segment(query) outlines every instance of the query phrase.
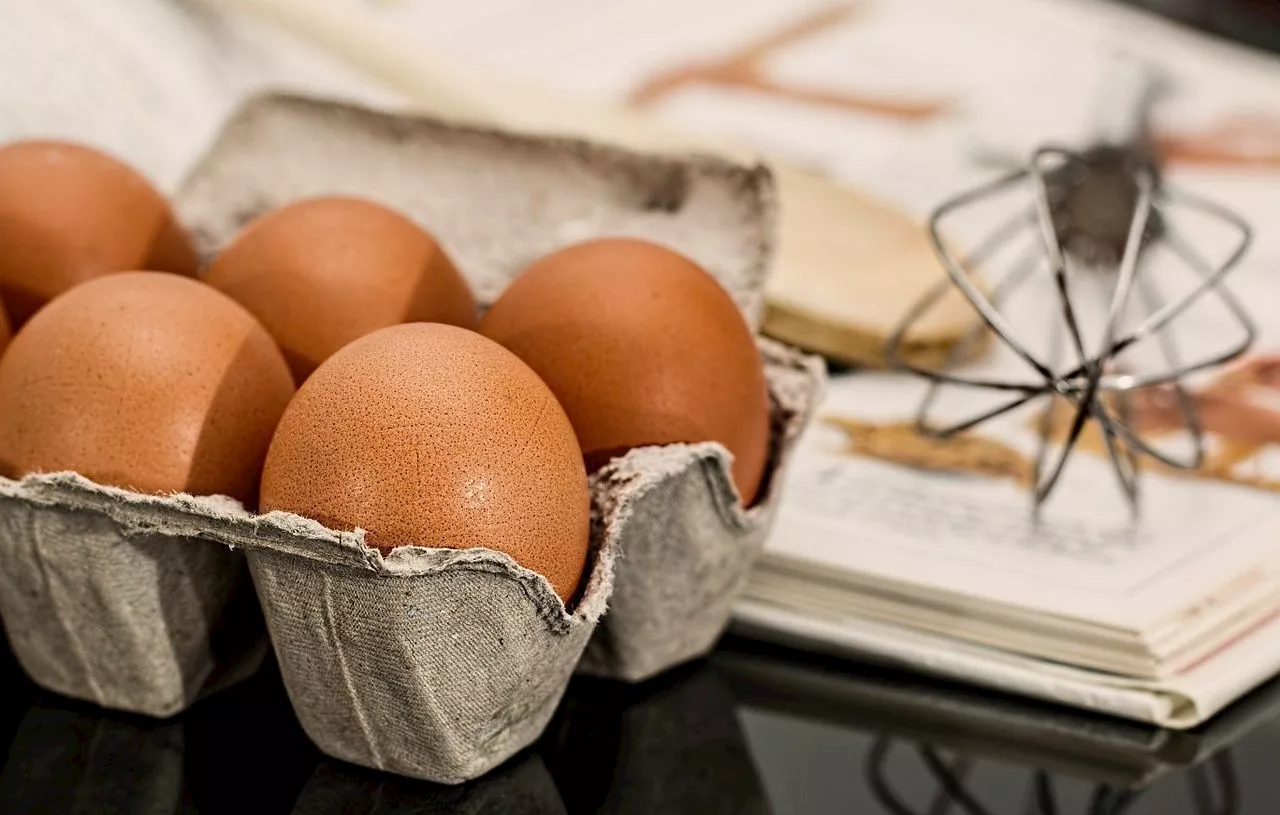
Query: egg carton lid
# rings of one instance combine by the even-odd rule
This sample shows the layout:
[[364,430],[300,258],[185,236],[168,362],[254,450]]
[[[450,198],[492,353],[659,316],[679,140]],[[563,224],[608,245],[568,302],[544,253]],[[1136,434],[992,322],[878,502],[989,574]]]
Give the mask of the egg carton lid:
[[533,261],[568,244],[605,235],[642,238],[663,244],[694,259],[727,289],[755,331],[763,314],[763,287],[773,253],[776,203],[772,175],[763,164],[745,165],[708,155],[656,155],[570,138],[527,135],[449,122],[438,118],[377,111],[346,103],[285,94],[269,94],[252,99],[234,115],[174,197],[179,218],[190,228],[205,262],[246,223],[271,208],[306,197],[337,194],[371,197],[404,213],[436,237],[466,276],[482,308],[493,302],[512,278]]

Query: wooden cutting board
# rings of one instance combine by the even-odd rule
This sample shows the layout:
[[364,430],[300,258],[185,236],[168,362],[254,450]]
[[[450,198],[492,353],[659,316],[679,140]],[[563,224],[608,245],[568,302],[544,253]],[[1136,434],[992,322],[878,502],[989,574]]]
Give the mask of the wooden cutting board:
[[[923,226],[901,211],[844,185],[782,165],[773,164],[780,200],[778,255],[766,289],[765,333],[790,344],[808,349],[843,363],[878,367],[884,364],[883,345],[906,311],[945,276]],[[908,361],[939,367],[958,339],[975,323],[976,313],[958,292],[952,291],[922,317],[904,339],[903,355]]]

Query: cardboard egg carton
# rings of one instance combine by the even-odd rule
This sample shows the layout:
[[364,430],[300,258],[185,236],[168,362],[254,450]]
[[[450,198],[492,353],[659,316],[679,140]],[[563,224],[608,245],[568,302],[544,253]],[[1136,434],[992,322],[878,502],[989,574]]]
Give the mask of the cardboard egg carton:
[[[254,514],[228,498],[144,495],[95,484],[73,473],[34,475],[17,482],[0,479],[0,608],[15,654],[37,684],[111,708],[165,717],[253,671],[264,654],[263,619],[298,719],[314,742],[332,757],[412,777],[454,783],[480,776],[535,740],[546,726],[574,669],[635,681],[706,653],[718,638],[772,520],[787,454],[814,405],[823,374],[817,360],[760,340],[773,407],[772,454],[762,500],[746,511],[739,506],[725,449],[714,443],[634,449],[592,478],[592,548],[580,598],[567,609],[543,578],[493,550],[434,548],[429,540],[384,555],[363,545],[363,531],[337,531],[289,513]],[[688,254],[719,279],[757,328],[773,220],[772,184],[766,169],[699,157],[655,157],[578,141],[527,137],[296,97],[270,96],[253,101],[235,115],[177,195],[174,205],[207,259],[252,217],[295,199],[322,194],[360,194],[404,212],[440,239],[485,306],[531,261],[570,242],[608,234],[649,238]]]

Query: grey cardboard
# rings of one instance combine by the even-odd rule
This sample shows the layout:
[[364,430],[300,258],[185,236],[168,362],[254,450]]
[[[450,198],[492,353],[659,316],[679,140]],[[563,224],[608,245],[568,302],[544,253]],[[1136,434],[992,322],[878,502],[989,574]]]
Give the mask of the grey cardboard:
[[[134,558],[117,562],[94,557],[95,551],[135,550],[185,565],[184,551],[247,558],[290,699],[306,732],[327,754],[361,765],[440,782],[457,783],[481,775],[536,739],[551,716],[610,593],[616,534],[603,534],[581,596],[570,614],[544,578],[516,564],[508,555],[488,550],[401,547],[386,557],[363,544],[364,531],[339,532],[282,511],[257,516],[225,498],[145,495],[95,484],[71,472],[4,482],[5,517],[29,517],[15,534],[6,526],[1,541],[7,559],[18,542],[36,542],[36,551],[62,553],[7,565],[3,571],[27,575],[28,596],[52,597],[76,610],[66,637],[48,636],[60,628],[29,616],[12,618],[45,635],[36,646],[10,634],[19,660],[39,684],[111,707],[158,715],[145,690],[129,695],[128,680],[162,675],[156,653],[178,662],[183,655],[170,637],[141,652],[151,662],[118,652],[116,643],[141,641],[175,619],[152,604],[175,585],[138,569]],[[94,581],[92,567],[64,573],[46,564],[82,560],[120,578],[109,582]],[[142,598],[136,613],[112,614],[95,624],[91,614],[113,604],[129,605],[133,596]],[[9,626],[11,610],[48,608],[6,593],[2,608]],[[99,673],[112,654],[130,660],[131,673]],[[199,584],[207,572],[188,573],[186,582]],[[96,595],[104,586],[112,603],[101,603]],[[77,651],[92,652],[96,657],[80,661]]]
[[363,195],[403,212],[437,237],[466,278],[482,307],[495,301],[512,277],[536,259],[566,245],[600,236],[629,236],[656,241],[692,257],[725,286],[756,329],[763,311],[763,289],[773,242],[775,196],[771,173],[763,166],[743,166],[708,156],[661,157],[569,139],[531,137],[291,96],[267,96],[251,102],[232,118],[175,198],[179,218],[193,229],[201,255],[208,259],[247,222],[268,209],[302,198],[327,194]]
[[[430,540],[383,555],[363,545],[363,531],[335,531],[286,512],[256,515],[226,497],[153,496],[97,485],[71,473],[31,475],[18,482],[0,479],[0,612],[19,661],[37,683],[61,693],[127,711],[165,717],[254,670],[263,652],[261,612],[294,709],[311,739],[330,756],[432,782],[458,783],[481,775],[535,740],[545,726],[609,602],[616,575],[619,594],[582,667],[594,673],[635,681],[706,652],[718,636],[776,509],[785,456],[814,404],[822,373],[816,361],[761,340],[773,403],[773,461],[761,503],[745,511],[738,506],[722,446],[700,443],[634,450],[593,479],[593,552],[581,597],[567,610],[544,579],[492,550],[433,548]],[[699,157],[655,157],[571,140],[531,138],[295,97],[265,97],[236,114],[176,196],[175,206],[207,259],[250,219],[269,208],[314,194],[353,193],[396,207],[436,235],[469,279],[483,309],[529,261],[562,245],[590,237],[625,234],[660,241],[692,257],[722,281],[755,327],[772,240],[773,192],[768,170]]]
[[[205,694],[252,674],[266,653],[261,617],[243,554],[199,540],[196,531],[179,535],[167,529],[149,528],[142,519],[127,518],[128,535],[114,518],[85,505],[79,485],[90,483],[76,476],[31,476],[19,483],[0,478],[0,611],[13,652],[27,673],[40,685],[55,692],[115,709],[162,718],[179,712]],[[209,498],[210,505],[239,509],[234,500]]]
[[593,491],[609,516],[625,520],[613,592],[608,609],[579,667],[580,672],[628,681],[640,681],[710,652],[730,621],[733,601],[740,594],[767,537],[778,508],[785,465],[797,437],[810,418],[825,376],[820,361],[764,339],[759,340],[772,402],[772,456],[757,504],[744,510],[731,479],[728,453],[721,445],[710,443],[639,448],[613,461],[594,475]]

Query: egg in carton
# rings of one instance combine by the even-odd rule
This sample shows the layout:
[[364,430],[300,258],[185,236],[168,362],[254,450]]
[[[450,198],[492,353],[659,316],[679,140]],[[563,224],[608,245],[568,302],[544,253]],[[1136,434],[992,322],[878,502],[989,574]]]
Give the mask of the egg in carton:
[[[760,339],[772,409],[771,459],[759,502],[745,511],[738,502],[724,448],[711,442],[636,449],[606,465],[592,478],[592,550],[580,595],[568,609],[543,577],[488,549],[437,549],[427,540],[383,554],[363,544],[363,532],[334,530],[289,513],[252,514],[226,497],[143,496],[63,472],[0,482],[0,606],[15,653],[33,679],[51,690],[109,707],[156,716],[170,715],[252,670],[263,654],[260,630],[243,607],[249,572],[292,704],[308,736],[331,757],[412,777],[453,784],[479,776],[534,741],[546,726],[574,668],[633,682],[704,654],[722,633],[775,513],[786,455],[813,408],[822,379],[820,362]],[[773,224],[773,188],[768,170],[704,157],[648,156],[573,140],[529,137],[293,96],[266,96],[238,110],[180,191],[174,205],[207,260],[257,214],[292,201],[327,193],[362,196],[394,207],[437,236],[485,306],[530,262],[569,243],[604,235],[648,238],[692,257],[725,286],[754,329],[758,327]]]

